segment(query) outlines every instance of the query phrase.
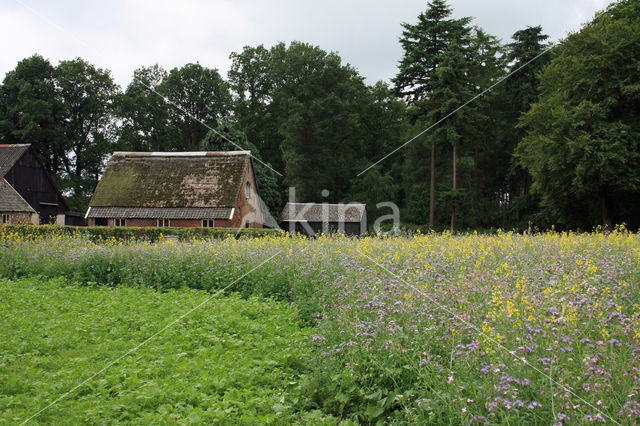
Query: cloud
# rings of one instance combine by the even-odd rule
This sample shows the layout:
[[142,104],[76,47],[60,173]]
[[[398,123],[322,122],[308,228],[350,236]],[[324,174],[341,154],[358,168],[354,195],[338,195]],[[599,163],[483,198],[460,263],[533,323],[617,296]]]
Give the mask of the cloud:
[[[405,0],[398,2],[383,0],[326,0],[322,2],[291,0],[260,1],[256,0],[183,0],[179,2],[167,0],[148,2],[140,0],[104,2],[90,2],[75,0],[48,2],[41,0],[18,0],[0,5],[0,44],[3,54],[0,58],[0,75],[15,67],[17,61],[38,52],[53,62],[80,56],[100,67],[110,69],[117,82],[125,87],[137,67],[157,63],[168,69],[197,61],[206,66],[219,69],[224,76],[230,65],[229,54],[247,45],[272,45],[280,41],[298,40],[318,45],[325,50],[338,52],[345,61],[355,66],[370,83],[393,76],[402,54],[398,39],[401,35],[401,22],[415,22],[417,15],[427,7],[425,0]],[[520,0],[452,0],[451,4],[457,17],[472,16],[476,25],[508,42],[512,33],[527,26],[540,25],[556,40],[577,29],[608,3],[604,0]]]

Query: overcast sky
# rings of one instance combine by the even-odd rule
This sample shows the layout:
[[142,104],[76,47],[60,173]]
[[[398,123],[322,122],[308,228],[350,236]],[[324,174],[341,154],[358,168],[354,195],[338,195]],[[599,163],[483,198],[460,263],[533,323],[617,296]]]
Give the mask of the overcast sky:
[[[236,0],[157,0],[151,1],[131,0],[97,1],[75,0],[0,0],[0,77],[13,68],[20,59],[39,53],[55,65],[60,60],[81,57],[102,68],[110,69],[117,83],[126,88],[135,68],[156,63],[167,69],[193,62],[217,69],[225,76],[230,64],[229,53],[241,50],[243,46],[263,44],[268,47],[280,41],[298,40],[318,45],[325,50],[338,52],[344,61],[356,67],[369,83],[390,78],[396,73],[402,51],[398,41],[402,22],[414,23],[418,14],[426,8],[427,0]],[[610,0],[450,0],[456,17],[471,16],[474,24],[508,42],[514,32],[527,26],[542,25],[544,30],[554,40],[565,37],[568,32],[577,30],[608,4]]]

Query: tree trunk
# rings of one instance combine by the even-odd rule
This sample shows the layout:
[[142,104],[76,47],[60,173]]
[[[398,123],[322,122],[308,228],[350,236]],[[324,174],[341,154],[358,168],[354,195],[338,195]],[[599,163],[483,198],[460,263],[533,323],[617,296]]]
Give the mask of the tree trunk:
[[[454,142],[453,145],[453,185],[452,185],[454,192],[457,188],[457,142]],[[451,234],[455,234],[456,222],[456,204],[457,200],[455,198],[452,209],[451,222]]]
[[474,205],[479,199],[480,189],[479,166],[479,149],[477,145],[474,148],[474,187],[473,185],[474,191],[473,199]]
[[607,198],[605,193],[601,197],[601,208],[602,222],[605,229],[612,229],[613,225],[613,223],[609,210],[607,206]]
[[431,157],[430,180],[430,196],[429,225],[432,230],[434,226],[435,206],[435,154],[436,152],[435,139],[432,139],[431,150]]

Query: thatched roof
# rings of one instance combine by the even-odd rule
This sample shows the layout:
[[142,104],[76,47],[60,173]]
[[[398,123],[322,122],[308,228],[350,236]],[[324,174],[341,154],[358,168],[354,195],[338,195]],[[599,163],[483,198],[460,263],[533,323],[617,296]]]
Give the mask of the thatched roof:
[[315,203],[287,203],[284,208],[282,214],[282,221],[328,222],[361,222],[366,212],[366,208],[365,204],[337,204]]
[[35,213],[35,211],[4,178],[0,178],[0,212],[22,212]]
[[191,152],[175,153],[155,152],[151,153],[117,152],[112,156],[90,202],[87,217],[174,218],[213,218],[228,219],[232,208],[236,206],[246,171],[250,163],[250,151],[230,151],[228,152]]

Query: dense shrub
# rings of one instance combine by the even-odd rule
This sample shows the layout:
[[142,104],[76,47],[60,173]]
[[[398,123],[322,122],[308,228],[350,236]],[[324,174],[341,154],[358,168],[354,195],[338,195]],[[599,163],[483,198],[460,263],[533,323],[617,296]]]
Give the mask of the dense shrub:
[[[297,250],[286,249],[287,238],[277,238],[266,236],[238,240],[231,238],[210,241],[198,240],[184,241],[162,238],[155,242],[111,238],[94,240],[79,233],[71,237],[55,232],[44,238],[12,232],[0,233],[0,276],[14,279],[27,276],[64,277],[79,284],[98,284],[112,286],[143,286],[163,290],[185,287],[211,291],[233,286],[229,289],[245,296],[256,295],[294,302],[302,318],[310,324],[320,308],[321,298],[319,294],[324,292],[341,269],[339,264],[327,269],[328,258],[324,257],[304,262],[294,261],[302,256],[310,256],[314,243],[302,237],[295,237]],[[260,267],[259,273],[249,273],[254,267],[271,256],[275,257]]]
[[153,242],[169,237],[174,237],[182,241],[187,241],[195,239],[214,239],[237,238],[256,237],[281,234],[283,232],[276,229],[242,228],[238,229],[224,228],[194,228],[158,227],[128,227],[76,226],[41,225],[37,226],[31,225],[0,225],[0,235],[13,233],[23,238],[38,238],[56,236],[85,237],[95,242],[113,239],[121,241],[143,240]]

